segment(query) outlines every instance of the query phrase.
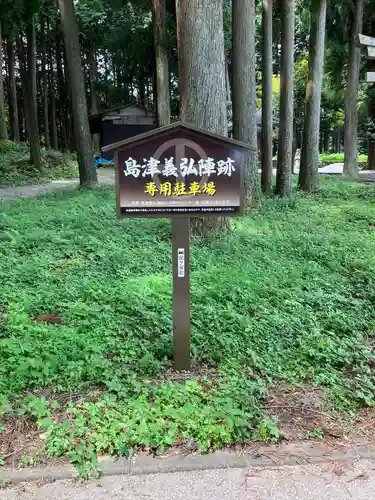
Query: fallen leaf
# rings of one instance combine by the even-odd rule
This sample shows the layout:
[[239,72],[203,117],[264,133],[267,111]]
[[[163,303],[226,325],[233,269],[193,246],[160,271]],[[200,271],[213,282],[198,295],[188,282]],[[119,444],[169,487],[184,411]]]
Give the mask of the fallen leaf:
[[36,322],[42,322],[52,324],[60,324],[63,322],[62,321],[58,313],[55,313],[53,314],[38,315],[32,319]]

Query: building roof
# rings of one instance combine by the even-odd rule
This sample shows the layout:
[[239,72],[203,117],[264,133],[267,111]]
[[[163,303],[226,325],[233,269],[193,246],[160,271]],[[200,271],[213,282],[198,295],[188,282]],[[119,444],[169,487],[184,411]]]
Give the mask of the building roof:
[[106,114],[120,111],[127,108],[136,108],[144,110],[146,115],[154,115],[153,111],[140,104],[125,104],[127,105],[123,105],[107,109],[104,110],[99,113],[94,114],[89,116],[89,120],[94,120],[97,118],[101,117]]
[[207,131],[199,128],[187,123],[181,122],[176,122],[169,125],[152,130],[136,136],[118,142],[113,144],[107,145],[102,148],[103,151],[113,150],[117,150],[125,146],[138,144],[149,140],[156,136],[159,136],[178,129],[185,130],[214,139],[223,143],[229,144],[241,149],[249,150],[254,148],[244,143],[209,131]]

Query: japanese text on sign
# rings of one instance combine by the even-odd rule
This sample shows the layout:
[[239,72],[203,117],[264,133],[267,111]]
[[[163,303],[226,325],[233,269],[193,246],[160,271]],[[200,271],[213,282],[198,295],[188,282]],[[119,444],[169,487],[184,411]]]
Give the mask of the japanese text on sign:
[[132,176],[136,178],[140,176],[144,177],[148,176],[152,178],[156,175],[160,174],[166,177],[172,176],[176,177],[180,174],[183,178],[190,175],[204,176],[217,175],[219,176],[224,175],[231,177],[233,172],[235,172],[235,161],[229,158],[215,162],[213,158],[202,159],[197,162],[191,158],[182,158],[179,167],[175,165],[175,161],[173,157],[167,159],[162,163],[154,158],[144,159],[145,163],[141,165],[134,159],[130,157],[124,163],[124,172],[126,176]]
[[185,184],[181,182],[177,182],[173,185],[169,182],[165,182],[160,184],[159,189],[154,182],[148,182],[145,186],[145,193],[150,195],[154,197],[158,193],[165,196],[182,196],[186,195],[191,196],[195,196],[202,193],[211,196],[215,195],[216,191],[216,186],[214,182],[204,183],[202,188],[198,182],[191,182],[188,190]]

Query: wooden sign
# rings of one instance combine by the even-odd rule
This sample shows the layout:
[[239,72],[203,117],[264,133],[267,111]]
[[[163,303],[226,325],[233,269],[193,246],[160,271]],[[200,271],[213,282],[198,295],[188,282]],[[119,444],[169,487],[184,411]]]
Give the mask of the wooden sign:
[[197,128],[189,124],[178,122],[104,147],[102,151],[111,150],[115,151],[116,167],[116,196],[118,217],[167,217],[172,218],[173,305],[173,331],[174,365],[176,370],[190,370],[190,333],[189,224],[189,217],[214,216],[242,216],[244,201],[244,163],[249,147],[244,143]]
[[367,46],[366,48],[367,50],[367,58],[373,60],[375,59],[375,47],[371,46]]
[[117,170],[117,213],[119,217],[192,217],[210,215],[240,216],[243,209],[243,168],[245,153],[245,146],[237,141],[206,132],[179,122],[105,147],[103,151],[110,149],[115,151]]
[[357,43],[361,46],[371,46],[375,47],[375,38],[367,36],[362,34],[358,34]]
[[[357,44],[362,47],[366,48],[366,55],[368,59],[375,59],[375,38],[367,36],[362,34],[358,34],[357,40]],[[367,72],[366,75],[366,82],[369,83],[374,83],[375,81],[375,72]]]

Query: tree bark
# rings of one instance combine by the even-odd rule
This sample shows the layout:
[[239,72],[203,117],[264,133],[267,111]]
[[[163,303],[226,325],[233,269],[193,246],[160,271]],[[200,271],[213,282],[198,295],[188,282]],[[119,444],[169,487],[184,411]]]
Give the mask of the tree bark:
[[[181,120],[207,130],[227,136],[227,128],[224,45],[222,0],[176,0],[177,22],[177,33],[180,69],[180,114]],[[223,217],[192,218],[192,229],[195,234],[204,235],[229,229],[228,219]]]
[[39,131],[37,97],[36,61],[36,41],[35,16],[31,16],[27,24],[27,65],[28,93],[27,97],[28,107],[28,120],[27,120],[29,144],[30,148],[30,163],[36,167],[40,167],[42,161],[41,157]]
[[273,172],[272,150],[273,124],[272,99],[272,83],[273,67],[272,44],[272,0],[263,0],[262,25],[262,35],[263,39],[262,48],[262,115],[261,150],[261,181],[262,189],[265,194],[269,194],[272,188]]
[[46,148],[50,148],[50,141],[49,118],[49,97],[48,78],[46,66],[47,62],[46,38],[45,31],[45,27],[44,18],[42,18],[41,23],[41,32],[42,70],[42,82],[43,112],[43,118],[45,146]]
[[156,63],[156,95],[157,125],[160,126],[168,125],[170,122],[170,109],[169,86],[169,69],[167,43],[165,18],[166,8],[165,0],[152,0],[153,31],[155,59]]
[[[95,46],[92,44],[89,50],[89,55],[88,53],[89,61],[89,68],[90,90],[90,113],[93,115],[98,113],[98,101],[96,88],[97,74],[97,66]],[[100,152],[100,134],[94,134],[92,139],[93,147],[94,152]]]
[[0,23],[0,140],[8,139],[7,127],[6,123],[5,104],[4,88],[3,77],[3,70],[2,72],[3,64],[3,46],[2,42],[1,21]]
[[319,141],[322,85],[323,81],[324,61],[325,28],[326,22],[327,0],[312,0],[311,7],[311,21],[310,36],[308,80],[306,88],[306,101],[302,151],[298,184],[299,188],[309,192],[319,190],[319,185],[318,165],[319,155]]
[[73,0],[58,0],[61,19],[61,26],[64,39],[67,67],[71,91],[72,105],[72,111],[79,169],[80,179],[80,183],[82,187],[93,187],[97,185],[97,175],[94,163],[91,137],[89,127],[84,78],[80,53],[80,49]]
[[289,197],[291,194],[292,151],[293,133],[293,80],[294,58],[294,39],[295,17],[295,0],[280,0],[281,6],[281,53],[280,76],[280,113],[279,136],[279,144],[277,170],[276,193],[283,197]]
[[345,97],[345,115],[344,138],[344,174],[350,176],[357,176],[358,172],[358,112],[357,107],[359,83],[361,49],[356,45],[356,36],[362,31],[364,6],[365,0],[354,0],[353,5],[354,12],[349,45],[349,55],[348,66],[347,85]]
[[20,140],[19,113],[18,109],[17,92],[15,72],[15,57],[14,40],[10,35],[7,41],[8,76],[9,80],[9,110],[11,129],[11,136],[13,141],[19,142]]
[[258,177],[258,155],[256,113],[256,86],[255,77],[256,71],[255,48],[255,5],[254,0],[232,0],[232,64],[233,138],[245,142],[252,148],[245,160],[245,195],[246,203],[250,205],[257,199],[259,186]]

